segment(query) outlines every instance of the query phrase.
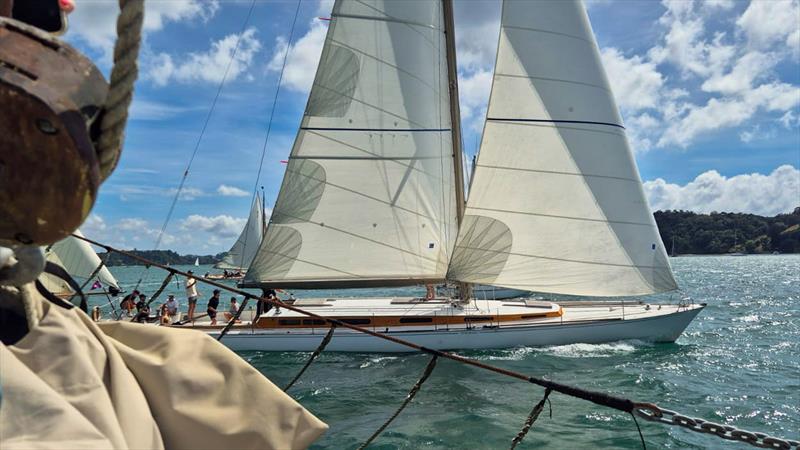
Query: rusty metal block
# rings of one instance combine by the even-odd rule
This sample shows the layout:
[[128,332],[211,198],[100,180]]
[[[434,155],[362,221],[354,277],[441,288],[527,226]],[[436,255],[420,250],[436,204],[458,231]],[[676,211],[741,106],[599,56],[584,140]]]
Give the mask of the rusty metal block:
[[88,215],[96,199],[100,182],[98,161],[94,146],[97,135],[96,127],[108,87],[102,75],[90,60],[68,45],[37,29],[7,18],[0,18],[0,244],[20,243],[46,245],[60,240],[75,230]]

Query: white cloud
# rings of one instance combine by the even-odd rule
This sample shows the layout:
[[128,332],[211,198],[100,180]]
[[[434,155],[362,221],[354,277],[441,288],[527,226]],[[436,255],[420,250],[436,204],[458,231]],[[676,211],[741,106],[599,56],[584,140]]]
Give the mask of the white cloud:
[[800,204],[800,170],[790,165],[782,165],[768,175],[756,173],[726,177],[713,170],[702,173],[692,181],[683,186],[666,182],[661,178],[643,183],[650,206],[653,210],[680,209],[706,213],[711,211],[728,212],[742,212],[770,216],[791,211]]
[[[310,28],[306,34],[297,40],[291,46],[286,62],[286,67],[283,73],[282,85],[291,90],[303,93],[309,92],[315,76],[328,26],[328,22],[315,19],[311,23]],[[288,45],[286,37],[278,36],[273,51],[273,55],[267,66],[268,70],[280,73]]]
[[144,99],[135,96],[130,109],[130,120],[155,121],[175,117],[185,112],[189,109],[181,107]]
[[80,228],[84,235],[90,237],[106,230],[106,224],[104,219],[100,216],[96,214],[92,213],[86,219]]
[[222,196],[245,197],[251,195],[246,191],[236,187],[222,184],[217,189],[217,193]]
[[770,83],[756,87],[738,96],[719,99],[711,98],[704,106],[690,105],[685,105],[686,114],[679,119],[671,123],[658,142],[659,146],[675,145],[686,147],[701,134],[740,125],[760,111],[777,112],[782,112],[790,110],[800,104],[800,91],[797,87],[784,83]]
[[193,52],[183,57],[174,58],[166,53],[161,53],[154,56],[147,75],[156,85],[164,86],[172,80],[180,82],[190,82],[197,81],[215,83],[221,82],[227,72],[227,81],[233,81],[250,67],[254,57],[261,47],[261,43],[256,37],[257,30],[251,27],[240,34],[231,34],[211,43],[211,47],[206,52]]
[[207,232],[218,237],[237,237],[246,224],[247,218],[236,218],[226,215],[221,215],[210,217],[194,214],[187,217],[181,224],[181,229],[187,231],[202,231]]
[[755,81],[763,76],[775,66],[780,61],[772,54],[763,53],[756,51],[752,51],[745,54],[737,60],[730,72],[724,74],[715,74],[708,78],[701,86],[702,90],[708,92],[718,92],[724,94],[733,94],[745,92],[750,89]]
[[[65,38],[79,40],[93,48],[102,51],[105,59],[110,60],[116,38],[116,21],[119,14],[118,1],[84,1],[77,3],[75,10],[69,17],[70,26]],[[205,22],[215,15],[219,8],[218,0],[199,1],[195,0],[181,0],[159,1],[148,0],[145,4],[146,13],[143,28],[145,33],[161,30],[169,22],[178,22],[199,19]]]
[[487,69],[478,69],[470,73],[460,72],[458,88],[459,88],[460,108],[461,119],[465,126],[473,131],[480,132],[482,129],[491,88],[493,75],[492,68]]
[[116,226],[119,230],[126,231],[138,231],[142,232],[148,230],[148,224],[146,220],[139,218],[124,218],[119,220]]
[[664,77],[657,69],[656,64],[637,55],[627,58],[618,50],[614,48],[604,48],[601,52],[601,57],[619,107],[624,111],[634,112],[647,108],[654,108],[659,104],[662,88],[664,84]]
[[800,3],[796,0],[753,0],[743,14],[736,22],[746,35],[750,44],[757,48],[767,48],[775,44],[781,44],[796,48],[800,34],[798,24],[800,13]]

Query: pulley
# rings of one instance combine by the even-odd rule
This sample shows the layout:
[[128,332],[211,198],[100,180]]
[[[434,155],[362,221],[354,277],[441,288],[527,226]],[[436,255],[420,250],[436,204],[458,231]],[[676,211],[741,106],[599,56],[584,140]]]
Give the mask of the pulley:
[[74,231],[88,215],[96,199],[101,180],[98,159],[95,149],[101,113],[108,89],[105,79],[92,62],[73,48],[42,31],[12,19],[0,17],[0,245],[27,244],[46,245],[62,239]]

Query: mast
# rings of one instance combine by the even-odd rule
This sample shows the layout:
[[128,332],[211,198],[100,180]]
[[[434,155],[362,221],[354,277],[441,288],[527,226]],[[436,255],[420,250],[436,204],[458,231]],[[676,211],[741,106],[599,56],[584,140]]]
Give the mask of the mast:
[[[461,128],[457,76],[457,69],[452,0],[442,0],[443,7],[445,43],[448,77],[452,138],[452,153],[454,172],[457,223],[460,228],[463,219],[465,208],[464,174],[463,169]],[[459,292],[461,300],[468,300],[471,296],[471,283],[459,282]]]

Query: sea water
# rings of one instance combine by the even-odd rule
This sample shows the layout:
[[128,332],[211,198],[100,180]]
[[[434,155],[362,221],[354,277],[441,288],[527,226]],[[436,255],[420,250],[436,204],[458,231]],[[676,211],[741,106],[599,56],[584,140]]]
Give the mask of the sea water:
[[[539,348],[524,347],[490,351],[458,351],[460,355],[527,374],[645,402],[653,402],[683,414],[800,441],[800,254],[799,255],[680,257],[670,260],[682,291],[649,297],[652,302],[680,301],[683,297],[709,304],[674,345],[627,341],[596,345],[580,344]],[[458,448],[507,448],[532,408],[544,394],[541,387],[442,359],[415,399],[373,445],[375,449]],[[420,375],[429,358],[421,354],[369,354],[323,353],[289,393],[331,428],[313,447],[323,449],[356,448],[395,411]],[[639,436],[630,415],[555,393],[551,394],[552,418],[545,409],[519,448],[641,448]],[[649,448],[711,448],[744,446],[682,429],[638,420]],[[241,356],[281,387],[304,365],[310,353],[240,352]],[[111,267],[113,273],[127,291],[142,277],[140,288],[149,294],[157,289],[166,273],[140,267]],[[423,289],[340,291],[338,295],[423,295]],[[205,312],[204,303],[213,288],[202,286],[199,310]],[[174,280],[166,290],[184,297],[181,285]],[[299,297],[330,295],[336,292],[294,292]],[[210,267],[179,267],[199,273],[214,272]],[[230,295],[223,293],[221,307],[226,309]]]

